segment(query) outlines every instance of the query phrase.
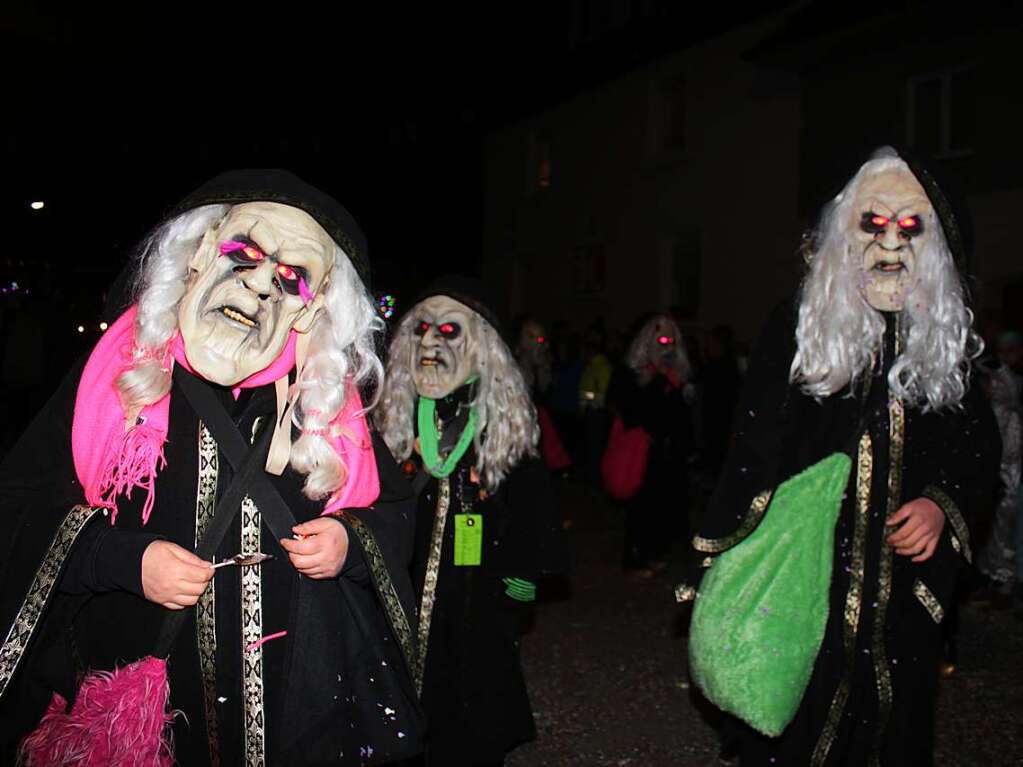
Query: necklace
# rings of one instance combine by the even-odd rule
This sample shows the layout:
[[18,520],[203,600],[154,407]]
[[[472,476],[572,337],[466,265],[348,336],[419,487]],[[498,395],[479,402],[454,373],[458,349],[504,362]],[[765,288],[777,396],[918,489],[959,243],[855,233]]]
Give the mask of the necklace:
[[475,433],[477,418],[475,407],[470,405],[468,418],[455,446],[443,461],[439,454],[439,439],[435,417],[436,407],[436,400],[420,396],[418,407],[418,424],[421,454],[427,471],[434,477],[441,478],[449,476],[465,453]]

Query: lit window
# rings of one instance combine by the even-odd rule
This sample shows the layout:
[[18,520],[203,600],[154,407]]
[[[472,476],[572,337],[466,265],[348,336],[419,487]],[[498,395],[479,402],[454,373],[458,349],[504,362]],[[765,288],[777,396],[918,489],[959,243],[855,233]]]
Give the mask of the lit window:
[[906,138],[909,145],[922,152],[939,158],[948,158],[972,154],[974,150],[975,124],[974,67],[965,66],[910,78],[907,84],[906,115]]

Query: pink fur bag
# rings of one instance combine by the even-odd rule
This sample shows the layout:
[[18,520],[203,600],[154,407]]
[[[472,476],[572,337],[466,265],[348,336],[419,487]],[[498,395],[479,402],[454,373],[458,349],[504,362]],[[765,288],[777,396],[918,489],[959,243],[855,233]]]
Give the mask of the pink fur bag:
[[169,697],[166,661],[153,657],[148,657],[112,672],[91,671],[83,680],[70,713],[63,697],[55,693],[45,714],[36,729],[22,741],[19,751],[20,760],[27,767],[47,767],[53,765],[84,767],[171,767],[174,763],[171,725],[175,714],[167,710]]

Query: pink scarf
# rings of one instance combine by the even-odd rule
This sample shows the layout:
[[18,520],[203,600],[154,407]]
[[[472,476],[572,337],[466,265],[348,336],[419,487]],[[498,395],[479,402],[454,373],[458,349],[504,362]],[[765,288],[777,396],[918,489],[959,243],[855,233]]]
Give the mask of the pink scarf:
[[[106,331],[91,354],[82,373],[76,397],[72,429],[72,449],[76,472],[90,506],[111,509],[111,524],[116,520],[118,495],[130,499],[132,490],[138,486],[149,493],[142,509],[143,525],[148,522],[155,500],[156,473],[166,465],[163,446],[167,439],[170,393],[142,410],[135,425],[125,433],[123,410],[116,384],[118,376],[131,365],[134,346],[134,323],[137,309],[133,305]],[[344,409],[331,423],[330,442],[347,469],[344,485],[327,501],[323,514],[343,508],[362,508],[370,506],[379,497],[379,480],[371,438],[357,389],[349,383]],[[292,331],[284,350],[272,364],[242,382],[232,390],[236,398],[242,389],[259,387],[274,382],[288,373],[295,364],[296,333]],[[167,364],[179,363],[193,373],[185,357],[183,343],[179,334],[171,341]]]

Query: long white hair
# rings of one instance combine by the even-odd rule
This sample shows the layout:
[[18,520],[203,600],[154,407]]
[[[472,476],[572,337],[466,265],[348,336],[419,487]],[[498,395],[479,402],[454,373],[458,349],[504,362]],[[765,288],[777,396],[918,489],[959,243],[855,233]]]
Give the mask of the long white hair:
[[[295,386],[293,418],[303,433],[292,448],[290,463],[296,471],[306,476],[304,494],[314,500],[328,497],[344,485],[348,470],[325,436],[329,424],[342,410],[351,387],[378,389],[383,376],[382,365],[375,351],[375,339],[384,325],[347,255],[335,244],[334,261],[322,307],[310,330],[308,357]],[[178,307],[187,287],[190,260],[202,245],[205,234],[219,225],[230,209],[229,205],[206,205],[186,212],[161,225],[142,245],[133,293],[138,307],[135,325],[134,364],[119,377],[117,383],[124,411],[131,412],[161,399],[171,388],[171,371],[167,361],[169,344],[178,332]],[[376,404],[378,390],[368,408]]]
[[[628,367],[638,374],[642,373],[648,365],[656,361],[669,366],[683,380],[688,379],[691,367],[685,348],[680,328],[676,322],[667,315],[659,314],[651,317],[644,323],[633,339],[625,356],[625,361]],[[658,353],[662,350],[657,341],[658,326],[667,331],[675,341],[667,354]]]
[[[474,311],[472,317],[479,376],[475,398],[472,402],[477,414],[476,432],[473,436],[477,470],[486,488],[493,492],[522,458],[537,455],[540,432],[535,408],[521,372],[510,351],[496,330]],[[400,461],[406,460],[414,449],[417,394],[410,367],[412,357],[413,331],[417,318],[414,306],[400,323],[389,350],[387,372],[379,406],[374,415],[376,424],[395,457]]]
[[[869,374],[882,347],[885,325],[883,316],[869,305],[861,292],[862,248],[848,228],[856,217],[852,207],[864,178],[896,168],[911,172],[905,162],[888,147],[878,150],[824,210],[808,251],[809,269],[801,288],[798,325],[796,331],[797,351],[791,363],[790,378],[807,394],[820,399],[834,394]],[[968,383],[970,361],[980,354],[984,344],[972,328],[973,314],[966,305],[965,291],[939,220],[933,210],[924,217],[925,236],[916,248],[915,283],[902,312],[903,347],[888,373],[889,389],[909,406],[920,407],[924,412],[957,405],[964,396]]]

